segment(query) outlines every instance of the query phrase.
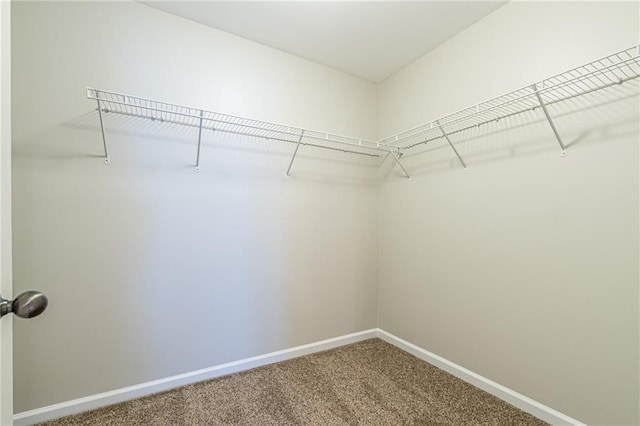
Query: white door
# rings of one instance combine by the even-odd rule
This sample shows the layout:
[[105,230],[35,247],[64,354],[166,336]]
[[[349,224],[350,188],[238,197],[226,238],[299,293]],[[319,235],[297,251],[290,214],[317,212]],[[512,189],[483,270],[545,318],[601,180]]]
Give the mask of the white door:
[[[10,52],[10,11],[11,3],[7,0],[0,0],[0,164],[0,294],[6,299],[12,299],[11,248],[11,123],[11,104],[10,91],[11,87],[10,64],[11,57]],[[12,332],[13,315],[5,315],[0,321],[0,422],[1,426],[12,425],[13,409]]]

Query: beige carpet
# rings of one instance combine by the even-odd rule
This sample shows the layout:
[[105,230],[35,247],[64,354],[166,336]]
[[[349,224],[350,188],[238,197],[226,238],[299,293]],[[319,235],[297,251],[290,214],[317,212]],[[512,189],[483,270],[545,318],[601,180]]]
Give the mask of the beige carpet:
[[45,423],[49,426],[60,425],[278,425],[544,425],[545,423],[419,359],[379,339],[372,339],[343,347],[186,386],[165,392]]

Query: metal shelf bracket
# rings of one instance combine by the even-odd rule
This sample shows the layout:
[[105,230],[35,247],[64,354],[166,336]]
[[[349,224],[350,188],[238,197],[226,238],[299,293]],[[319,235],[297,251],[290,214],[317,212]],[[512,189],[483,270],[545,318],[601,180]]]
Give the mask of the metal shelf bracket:
[[567,150],[551,117],[544,102],[541,97],[536,84],[532,84],[532,88],[548,122],[561,148],[561,154],[564,158],[567,154]]
[[105,132],[102,114],[102,109],[101,104],[99,99],[97,99],[96,98],[99,117],[100,124],[103,143],[104,153],[104,163],[108,165],[110,164],[110,160],[107,147]]
[[201,144],[202,134],[203,116],[203,112],[201,109],[199,116],[200,116],[199,121],[198,141],[197,148],[196,167],[196,171],[200,170],[199,164],[200,160]]
[[466,173],[468,173],[468,169],[466,164],[455,147],[454,146],[450,139],[448,135],[440,124],[436,119],[436,124],[441,132],[442,136],[446,141],[453,151],[461,164],[463,166],[465,174]]
[[290,163],[286,173],[287,178],[290,174],[291,169],[296,156],[302,140],[304,136],[304,130],[302,130],[302,131],[297,142],[295,150],[290,161]]
[[410,179],[410,175],[401,163],[399,159],[399,156],[396,155],[389,146],[386,146],[395,162],[402,170],[408,179],[409,177]]

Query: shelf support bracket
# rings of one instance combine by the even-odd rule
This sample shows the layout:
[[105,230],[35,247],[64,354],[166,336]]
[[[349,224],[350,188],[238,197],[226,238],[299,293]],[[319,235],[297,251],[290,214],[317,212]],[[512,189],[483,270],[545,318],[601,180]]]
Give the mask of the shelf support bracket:
[[[108,165],[109,163],[110,165],[110,158],[108,154],[105,132],[102,114],[102,107],[99,99],[96,99],[100,124],[103,143],[104,153],[104,163]],[[99,93],[100,92],[96,91],[96,98],[99,98]]]
[[401,163],[398,156],[396,156],[396,155],[389,146],[386,146],[386,147],[391,155],[395,162],[402,170],[408,179],[410,176],[406,170]]
[[390,154],[391,153],[386,153],[379,165],[381,165],[386,161]]
[[287,176],[289,176],[293,164],[299,148],[302,140],[304,136],[304,130],[302,130],[294,152],[287,170],[286,175]]
[[197,152],[196,163],[196,171],[200,170],[199,164],[200,160],[201,144],[202,135],[203,117],[203,111],[201,110],[200,112],[198,138]]
[[532,87],[534,91],[538,101],[551,128],[554,133],[557,140],[561,148],[561,154],[563,157],[567,155],[567,150],[551,117],[547,109],[545,104],[540,95],[536,83]]
[[439,129],[442,135],[442,136],[446,141],[455,154],[464,169],[464,172],[467,173],[468,169],[466,164],[453,144],[450,139],[448,135],[440,124],[439,121],[435,122]]

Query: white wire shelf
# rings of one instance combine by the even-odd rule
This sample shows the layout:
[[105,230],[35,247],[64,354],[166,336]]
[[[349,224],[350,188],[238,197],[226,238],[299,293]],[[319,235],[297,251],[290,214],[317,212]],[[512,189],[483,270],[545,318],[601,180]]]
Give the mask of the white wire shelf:
[[390,147],[399,152],[443,138],[447,141],[464,167],[466,165],[449,139],[451,135],[480,127],[486,124],[519,114],[542,108],[557,138],[563,154],[566,154],[566,148],[548,112],[546,107],[596,91],[623,84],[640,76],[640,46],[635,46],[592,62],[503,95],[464,109],[380,140],[378,145]]
[[541,81],[404,131],[375,142],[363,139],[251,119],[104,90],[87,88],[87,98],[96,101],[99,114],[106,164],[109,160],[103,115],[111,113],[162,122],[199,128],[195,166],[199,169],[202,134],[203,130],[246,136],[295,144],[295,149],[287,170],[288,176],[300,146],[308,146],[379,158],[383,152],[398,165],[408,178],[409,174],[399,161],[404,151],[442,138],[446,141],[466,171],[467,166],[449,137],[458,133],[481,127],[487,124],[540,108],[548,121],[561,149],[562,154],[566,156],[566,147],[546,107],[604,89],[625,84],[640,77],[640,46],[634,46]]
[[379,158],[379,152],[388,153],[388,148],[380,148],[376,142],[324,132],[262,121],[170,103],[99,89],[87,88],[87,98],[97,101],[105,153],[105,163],[110,163],[104,130],[103,114],[108,114],[112,113],[166,123],[199,128],[196,167],[199,168],[201,139],[203,130],[253,137],[296,144],[296,155],[299,146],[308,146]]

